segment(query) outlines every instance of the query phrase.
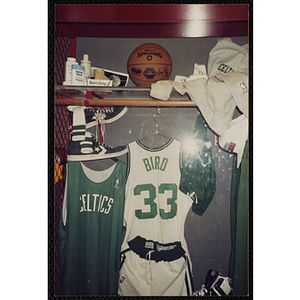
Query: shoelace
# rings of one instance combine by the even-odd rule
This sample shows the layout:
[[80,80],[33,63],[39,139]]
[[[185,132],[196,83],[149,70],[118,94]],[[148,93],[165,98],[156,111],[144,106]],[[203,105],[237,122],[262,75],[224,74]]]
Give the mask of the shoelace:
[[205,296],[206,293],[208,293],[208,291],[205,287],[205,285],[202,285],[200,290],[193,293],[192,296]]
[[105,108],[100,108],[98,111],[98,113],[102,113],[107,114],[105,113],[110,113],[114,112],[114,107],[103,107]]
[[[107,114],[114,112],[114,107],[106,107],[102,108],[99,108],[97,112],[94,116],[93,118],[97,121],[101,132],[101,135],[104,142],[105,132],[105,125],[103,122],[103,121],[106,117]],[[96,127],[97,133],[97,137],[99,134],[98,127]]]
[[147,269],[146,267],[145,272],[147,284],[150,284],[150,282],[151,281],[153,281],[152,273],[151,258],[151,254],[156,250],[152,250],[150,251],[146,254],[146,258],[148,261],[149,271],[150,269],[150,281],[149,281],[148,282],[147,275]]
[[[98,126],[96,126],[96,131],[97,141],[104,142],[105,126],[102,121],[104,120],[106,116],[105,112],[101,112],[101,110],[105,110],[100,108],[100,109],[97,110],[95,106],[94,109],[94,113],[93,120],[94,118],[97,123],[98,121]],[[100,133],[99,131],[100,128]]]
[[106,115],[106,114],[101,112],[96,114],[95,114],[93,118],[94,119],[97,121],[99,121],[101,124],[101,121],[105,119]]

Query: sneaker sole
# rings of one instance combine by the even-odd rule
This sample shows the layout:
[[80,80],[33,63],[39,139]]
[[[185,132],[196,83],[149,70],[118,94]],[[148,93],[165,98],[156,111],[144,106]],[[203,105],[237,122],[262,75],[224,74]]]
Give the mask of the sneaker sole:
[[102,154],[101,152],[98,154],[87,154],[71,155],[67,155],[67,161],[87,161],[100,159],[111,158],[118,156],[120,156],[125,154],[129,151],[128,150],[126,147],[124,150],[118,152],[112,153],[106,153]]

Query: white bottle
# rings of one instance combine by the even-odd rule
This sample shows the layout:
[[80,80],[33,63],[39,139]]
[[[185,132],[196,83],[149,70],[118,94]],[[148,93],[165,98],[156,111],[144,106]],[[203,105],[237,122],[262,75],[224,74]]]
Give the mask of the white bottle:
[[73,64],[72,67],[72,85],[78,85],[83,86],[84,84],[84,66],[80,66],[80,65]]
[[87,85],[88,78],[91,78],[91,61],[89,61],[89,57],[88,54],[84,54],[83,57],[83,58],[80,63],[81,66],[84,66],[85,70],[84,72],[85,72],[84,76],[85,80],[85,85]]
[[75,58],[71,57],[68,57],[66,62],[65,65],[65,84],[67,85],[71,85],[72,83],[72,66],[73,64],[78,65],[78,63],[77,63]]

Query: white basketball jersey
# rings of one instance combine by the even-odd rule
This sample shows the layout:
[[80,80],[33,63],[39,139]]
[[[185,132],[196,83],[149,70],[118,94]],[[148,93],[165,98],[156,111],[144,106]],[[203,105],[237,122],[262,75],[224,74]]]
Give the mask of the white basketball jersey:
[[122,296],[185,296],[190,295],[192,290],[191,271],[187,246],[184,236],[184,224],[187,213],[192,204],[192,199],[184,194],[179,190],[180,178],[180,157],[181,143],[172,139],[163,146],[155,149],[146,147],[139,141],[129,144],[128,175],[126,184],[124,222],[126,233],[122,248],[122,260],[120,274],[118,294]]
[[164,244],[180,241],[183,248],[187,253],[187,248],[184,236],[184,225],[187,213],[192,204],[192,199],[179,190],[180,178],[180,153],[181,143],[172,139],[162,147],[156,148],[148,148],[139,141],[128,144],[129,153],[128,174],[126,186],[126,190],[124,220],[124,226],[126,226],[126,235],[123,243],[122,250],[128,248],[127,242],[133,239],[137,236]]

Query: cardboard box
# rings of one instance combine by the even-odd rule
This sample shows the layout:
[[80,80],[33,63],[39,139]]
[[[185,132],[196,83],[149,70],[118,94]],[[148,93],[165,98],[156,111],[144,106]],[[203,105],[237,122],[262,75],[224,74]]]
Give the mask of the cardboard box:
[[112,86],[112,80],[108,80],[94,79],[88,79],[88,86],[102,87],[107,86]]
[[[104,70],[104,75],[108,78],[113,82],[112,86],[117,87],[126,87],[128,83],[129,79],[129,75],[125,73],[118,72],[105,69]],[[94,73],[95,69],[98,69],[98,67],[91,67],[91,78],[94,78]]]

